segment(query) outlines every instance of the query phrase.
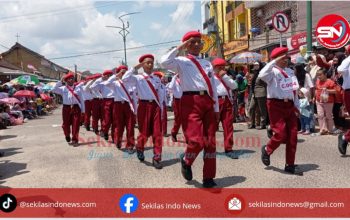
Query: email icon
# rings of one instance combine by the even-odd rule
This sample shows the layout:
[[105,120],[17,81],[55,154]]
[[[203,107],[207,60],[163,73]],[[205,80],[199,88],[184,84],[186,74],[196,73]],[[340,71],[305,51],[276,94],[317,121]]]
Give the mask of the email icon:
[[234,197],[233,199],[229,200],[228,205],[228,210],[240,210],[242,209],[242,205],[240,200],[238,198]]

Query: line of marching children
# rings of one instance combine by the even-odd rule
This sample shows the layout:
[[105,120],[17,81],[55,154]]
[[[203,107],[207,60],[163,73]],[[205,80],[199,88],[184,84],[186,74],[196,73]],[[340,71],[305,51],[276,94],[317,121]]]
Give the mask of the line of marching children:
[[[126,66],[119,66],[115,72],[108,70],[91,76],[83,83],[74,84],[74,75],[70,73],[63,77],[62,82],[57,83],[53,91],[63,96],[63,129],[67,142],[71,141],[74,146],[78,146],[79,122],[80,113],[85,111],[85,128],[90,131],[90,118],[92,114],[92,130],[98,135],[98,125],[100,121],[102,135],[108,141],[110,129],[112,140],[119,150],[122,146],[122,137],[125,129],[127,138],[126,149],[130,154],[134,153],[136,148],[137,157],[141,162],[145,160],[144,151],[148,138],[152,136],[153,152],[152,164],[155,168],[162,169],[161,161],[164,129],[166,120],[165,94],[166,88],[161,80],[162,73],[154,72],[153,68],[155,57],[149,53],[139,57],[139,64],[128,70]],[[226,61],[220,58],[214,59],[211,63],[199,56],[203,45],[200,32],[190,31],[183,36],[181,44],[160,58],[160,62],[163,67],[174,72],[174,77],[167,87],[173,92],[174,125],[171,131],[172,140],[177,142],[177,135],[181,126],[187,145],[184,153],[180,155],[182,176],[189,181],[193,178],[191,167],[198,155],[203,150],[204,165],[203,170],[203,187],[209,188],[217,186],[214,180],[216,173],[216,139],[215,135],[220,121],[224,130],[224,145],[226,155],[231,158],[238,159],[233,152],[233,108],[231,91],[237,88],[237,84],[226,73],[225,69]],[[271,55],[272,61],[261,70],[258,77],[267,83],[267,106],[270,118],[273,135],[268,144],[262,147],[261,159],[264,165],[269,166],[271,155],[282,143],[286,143],[286,162],[285,171],[292,174],[302,174],[294,163],[295,159],[297,140],[297,118],[300,112],[296,86],[288,86],[295,84],[296,79],[292,71],[287,68],[288,61],[287,48],[276,48]],[[349,131],[345,136],[339,139],[339,148],[345,149],[349,140]],[[137,119],[139,134],[136,142],[134,136],[134,130]],[[346,63],[344,73],[349,74],[349,68]],[[183,51],[187,51],[186,56],[179,56]],[[72,140],[70,136],[72,126]],[[65,81],[67,86],[62,86]]]

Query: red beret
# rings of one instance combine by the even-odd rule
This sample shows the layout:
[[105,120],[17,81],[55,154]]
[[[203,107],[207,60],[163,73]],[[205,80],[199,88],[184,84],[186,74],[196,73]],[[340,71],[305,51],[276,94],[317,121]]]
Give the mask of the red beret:
[[144,54],[146,55],[142,55],[139,59],[139,63],[143,62],[145,60],[143,59],[150,58],[153,60],[154,60],[154,56],[151,54]]
[[286,47],[278,47],[274,49],[273,50],[271,53],[270,58],[273,59],[278,57],[282,55],[287,53],[288,52],[288,48]]
[[92,79],[96,79],[101,77],[103,75],[99,73],[95,73],[97,74],[94,74]]
[[226,66],[226,61],[224,59],[220,58],[215,58],[212,62],[213,67],[218,66]]
[[128,67],[124,65],[119,66],[116,70],[116,74],[117,73],[124,69],[124,70],[128,70]]
[[164,73],[160,72],[154,72],[153,74],[158,77],[161,78],[164,76]]
[[105,70],[102,75],[105,76],[114,74],[113,73],[113,71],[111,70]]
[[73,72],[69,72],[69,73],[65,75],[63,79],[65,80],[63,81],[66,81],[71,78],[74,78],[74,73]]
[[182,42],[184,42],[191,38],[192,37],[197,37],[201,38],[201,33],[197,31],[189,31],[191,32],[187,32],[184,36],[183,35]]

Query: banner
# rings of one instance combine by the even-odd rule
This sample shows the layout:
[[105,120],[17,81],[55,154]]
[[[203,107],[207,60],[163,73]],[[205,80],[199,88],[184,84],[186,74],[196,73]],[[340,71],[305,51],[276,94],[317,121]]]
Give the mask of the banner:
[[1,205],[0,218],[7,217],[102,217],[125,218],[146,217],[150,218],[169,217],[215,217],[219,218],[254,217],[277,217],[281,218],[288,217],[350,217],[349,207],[350,203],[350,189],[282,189],[253,189],[249,188],[241,189],[228,189],[224,188],[212,189],[193,188],[189,189],[156,189],[124,188],[122,189],[1,189]]

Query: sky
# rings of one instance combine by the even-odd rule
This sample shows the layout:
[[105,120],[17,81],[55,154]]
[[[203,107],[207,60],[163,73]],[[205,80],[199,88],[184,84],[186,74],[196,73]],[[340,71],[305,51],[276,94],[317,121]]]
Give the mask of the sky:
[[[89,70],[94,73],[113,68],[119,65],[124,58],[124,47],[122,38],[117,28],[109,28],[105,26],[117,26],[122,27],[122,22],[117,18],[128,13],[140,12],[135,14],[123,16],[122,18],[125,24],[129,23],[129,33],[126,38],[126,47],[131,49],[127,50],[127,60],[129,67],[137,64],[139,56],[146,53],[154,54],[157,60],[172,47],[178,45],[184,33],[188,31],[201,29],[201,18],[200,1],[103,1],[81,0],[30,0],[8,1],[0,0],[0,53],[5,52],[16,43],[18,34],[18,42],[28,48],[39,53],[57,64],[73,70],[76,63],[79,71]],[[59,58],[97,52],[103,52],[99,54],[59,59]]]

